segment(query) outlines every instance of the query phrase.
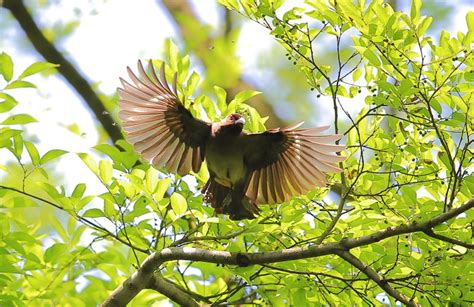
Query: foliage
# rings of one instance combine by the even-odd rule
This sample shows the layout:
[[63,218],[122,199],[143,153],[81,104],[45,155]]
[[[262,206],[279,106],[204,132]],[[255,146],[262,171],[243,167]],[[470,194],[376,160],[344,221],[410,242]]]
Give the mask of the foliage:
[[[256,265],[224,265],[216,260],[209,263],[185,260],[163,262],[155,273],[200,303],[243,303],[285,305],[371,305],[378,300],[393,304],[397,293],[413,304],[473,303],[473,209],[438,225],[435,219],[469,201],[474,193],[473,150],[474,12],[467,13],[468,32],[452,35],[443,30],[437,39],[425,35],[433,18],[420,15],[421,1],[413,0],[410,13],[396,12],[381,1],[312,1],[303,7],[281,11],[282,1],[220,0],[223,5],[268,28],[318,95],[329,97],[334,107],[334,128],[346,136],[344,174],[332,176],[330,187],[318,189],[274,207],[263,206],[259,219],[234,222],[223,216],[215,216],[198,191],[207,178],[205,167],[198,173],[182,178],[139,162],[131,146],[121,139],[115,146],[100,143],[92,150],[102,155],[100,159],[87,150],[76,155],[97,178],[104,191],[100,194],[86,194],[90,182],[79,183],[70,193],[51,182],[44,166],[68,153],[54,148],[41,155],[34,143],[24,136],[22,126],[35,122],[34,115],[13,113],[17,102],[10,91],[35,85],[23,79],[53,66],[47,63],[34,63],[15,79],[12,59],[4,52],[0,57],[0,72],[7,84],[0,92],[0,147],[9,151],[22,171],[22,181],[16,185],[0,185],[0,287],[0,301],[5,307],[33,302],[43,305],[89,305],[104,301],[110,292],[136,271],[153,252],[175,247],[197,247],[210,251],[266,253],[292,248],[305,248],[373,235],[375,239],[350,250],[351,257],[338,254]],[[254,132],[264,130],[265,119],[244,102],[259,92],[242,91],[227,103],[225,89],[216,86],[214,97],[196,94],[200,79],[199,73],[189,71],[189,57],[180,55],[176,46],[170,41],[167,47],[169,80],[176,71],[182,99],[195,116],[215,120],[236,111],[249,117],[244,129]],[[53,230],[45,230],[43,221],[30,219],[21,214],[23,208],[49,205],[66,214],[64,218],[50,218],[46,221]],[[375,234],[402,225],[416,225],[433,221],[430,228],[376,240]],[[167,298],[157,292],[144,289],[131,303],[140,305]],[[319,56],[323,47],[333,50],[337,62],[326,62]],[[358,100],[364,105],[354,117],[347,109]],[[14,166],[0,165],[5,172]]]

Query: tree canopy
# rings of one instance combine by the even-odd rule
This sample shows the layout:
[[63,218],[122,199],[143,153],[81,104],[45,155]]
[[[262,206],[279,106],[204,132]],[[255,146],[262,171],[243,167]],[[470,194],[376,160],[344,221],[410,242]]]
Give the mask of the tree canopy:
[[[299,79],[297,99],[289,102],[287,107],[303,112],[317,112],[307,102],[309,96],[327,104],[334,132],[345,135],[341,142],[347,146],[341,174],[331,174],[328,185],[274,206],[262,205],[260,216],[256,220],[231,221],[227,216],[215,215],[199,191],[209,176],[205,164],[198,173],[182,177],[144,163],[124,139],[117,116],[117,96],[105,96],[81,74],[37,25],[22,1],[5,0],[3,5],[19,23],[36,50],[46,59],[19,71],[12,56],[5,52],[0,54],[0,192],[0,299],[2,306],[46,305],[103,306],[140,306],[162,301],[189,306],[210,304],[303,305],[394,305],[398,302],[408,305],[474,304],[473,218],[474,214],[473,120],[474,116],[474,11],[465,13],[466,32],[449,33],[446,29],[428,36],[433,17],[422,15],[422,0],[413,0],[408,11],[396,10],[382,1],[310,1],[298,7],[282,0],[218,0],[225,12],[227,28],[213,37],[209,28],[199,22],[186,1],[162,1],[177,23],[185,44],[167,40],[163,57],[152,59],[158,65],[164,61],[170,77],[177,72],[178,94],[195,117],[216,121],[236,111],[246,116],[245,131],[256,132],[271,128],[267,116],[273,117],[271,124],[282,124],[263,89],[260,96],[241,75],[235,44],[240,31],[232,26],[232,17],[261,25],[279,45],[277,53],[284,54]],[[32,75],[59,73],[74,87],[97,120],[106,141],[77,152],[39,146],[34,128],[39,114],[22,110],[20,96],[33,88],[41,89],[42,81],[32,82]],[[95,181],[84,181],[65,169],[55,169],[56,162],[68,156],[78,160],[95,176]],[[272,76],[276,82],[292,84],[283,72]],[[202,64],[199,70],[193,60]]]

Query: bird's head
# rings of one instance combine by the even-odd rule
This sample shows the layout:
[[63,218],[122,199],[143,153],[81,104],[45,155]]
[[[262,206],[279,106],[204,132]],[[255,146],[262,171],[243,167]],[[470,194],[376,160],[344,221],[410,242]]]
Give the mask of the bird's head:
[[245,123],[245,118],[241,115],[237,113],[233,113],[224,118],[221,122],[221,125],[224,126],[237,125],[241,127],[243,127]]
[[213,127],[213,133],[216,134],[225,131],[228,133],[233,134],[237,134],[241,133],[242,130],[245,123],[245,120],[243,116],[237,113],[234,113],[227,116],[223,119],[216,125],[215,126],[215,130]]

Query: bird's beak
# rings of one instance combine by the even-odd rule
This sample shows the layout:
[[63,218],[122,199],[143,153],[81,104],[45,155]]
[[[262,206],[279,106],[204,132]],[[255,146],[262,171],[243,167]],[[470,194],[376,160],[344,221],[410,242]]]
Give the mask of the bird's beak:
[[234,122],[235,124],[240,123],[243,125],[245,124],[245,119],[242,117],[239,118]]

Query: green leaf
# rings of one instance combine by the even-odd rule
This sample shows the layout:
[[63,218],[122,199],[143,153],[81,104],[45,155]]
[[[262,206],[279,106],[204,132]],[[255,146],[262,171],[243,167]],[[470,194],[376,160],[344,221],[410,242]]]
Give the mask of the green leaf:
[[63,155],[67,153],[68,152],[64,150],[54,149],[47,152],[41,157],[40,164],[44,164]]
[[102,181],[102,182],[106,184],[109,183],[112,178],[112,165],[111,161],[107,160],[100,160],[99,163],[99,177]]
[[259,94],[262,93],[257,91],[251,90],[245,90],[240,92],[239,92],[229,104],[227,107],[225,116],[226,115],[234,113],[235,113],[238,108],[240,104],[254,96]]
[[18,115],[13,115],[4,120],[1,124],[6,125],[15,125],[26,124],[36,122],[38,121],[30,115],[28,114],[16,114]]
[[466,16],[466,20],[468,31],[473,31],[474,33],[474,11],[469,11]]
[[357,68],[353,71],[352,76],[354,82],[358,80],[362,74],[362,70],[359,68]]
[[20,79],[43,71],[52,68],[57,67],[60,65],[47,62],[37,62],[30,65],[30,66],[26,68],[20,76]]
[[57,216],[50,216],[48,223],[51,225],[64,242],[68,241],[68,235],[62,224],[63,222],[59,220]]
[[380,60],[374,52],[368,48],[366,49],[365,50],[363,56],[368,60],[371,65],[376,67],[380,66],[381,63]]
[[37,88],[35,87],[37,86],[30,82],[21,80],[16,80],[8,84],[5,88],[5,89],[9,89],[26,88]]
[[193,71],[187,82],[187,84],[185,88],[185,93],[183,93],[187,96],[191,96],[193,93],[199,82],[200,78],[200,76],[194,71]]
[[22,273],[22,271],[15,266],[11,264],[6,261],[0,261],[0,273]]
[[149,167],[146,172],[145,182],[145,186],[147,190],[150,194],[153,194],[157,188],[158,186],[159,177],[159,173],[155,168],[151,167]]
[[105,154],[111,158],[115,163],[120,163],[121,161],[121,153],[117,147],[107,144],[100,144],[93,147],[93,148]]
[[86,189],[86,185],[83,183],[77,184],[73,191],[71,195],[71,198],[75,198],[78,199],[82,198]]
[[48,183],[44,182],[38,182],[39,187],[45,192],[54,200],[58,202],[60,202],[64,195],[63,195],[60,193],[58,191],[54,186]]
[[83,212],[85,213],[81,216],[84,217],[88,217],[92,218],[105,217],[105,215],[103,211],[97,208],[93,208]]
[[21,158],[22,153],[23,151],[23,139],[21,134],[18,134],[13,137],[14,152],[13,152],[18,159],[19,161]]
[[50,263],[57,262],[57,259],[63,256],[67,249],[67,245],[60,243],[56,243],[47,249],[44,254],[44,261]]
[[171,182],[171,178],[162,178],[158,183],[158,187],[154,195],[154,199],[157,201],[158,201],[162,200],[166,192],[170,186]]
[[237,10],[239,9],[239,5],[237,1],[238,0],[218,0],[219,3],[225,6],[230,10],[234,9]]
[[11,129],[6,127],[1,129],[0,130],[0,144],[3,144],[0,147],[3,147],[11,145],[11,141],[10,139],[16,135],[22,134],[23,131],[21,130]]
[[416,23],[419,17],[420,12],[422,4],[422,0],[412,0],[411,10],[410,12],[410,16],[414,23]]
[[413,187],[403,186],[400,190],[403,198],[405,202],[411,206],[415,206],[417,203],[417,198],[415,190],[414,191]]
[[13,62],[11,58],[7,53],[3,52],[0,55],[0,74],[4,76],[2,77],[8,82],[12,79],[13,75]]
[[0,113],[8,112],[9,111],[15,107],[19,103],[13,97],[7,94],[0,92]]
[[238,104],[242,103],[242,102],[246,101],[252,97],[257,95],[261,94],[261,92],[253,90],[245,90],[240,92],[234,97],[234,98],[232,101]]
[[170,196],[171,206],[174,212],[177,216],[181,216],[182,215],[186,212],[187,208],[187,202],[185,198],[180,194],[176,192],[175,192]]
[[226,100],[227,96],[227,92],[222,88],[218,86],[214,86],[214,90],[216,95],[217,101],[217,106],[221,114],[226,112],[227,107],[227,102]]
[[98,172],[98,167],[96,162],[89,154],[85,153],[78,153],[79,158],[83,161],[94,174],[97,174]]
[[25,141],[24,144],[28,152],[34,166],[36,166],[40,164],[40,156],[34,144],[28,141]]
[[425,17],[422,21],[418,29],[418,35],[420,36],[424,35],[424,34],[431,24],[433,19],[432,17]]
[[165,43],[166,48],[168,57],[169,57],[169,64],[172,70],[177,71],[178,67],[179,50],[178,48],[171,39],[167,39]]

